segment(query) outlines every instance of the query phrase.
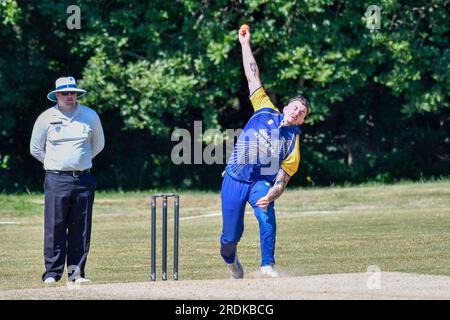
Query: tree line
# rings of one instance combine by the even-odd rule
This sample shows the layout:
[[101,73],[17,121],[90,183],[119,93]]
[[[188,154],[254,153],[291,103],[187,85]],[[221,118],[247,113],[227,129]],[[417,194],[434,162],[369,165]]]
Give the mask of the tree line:
[[[32,127],[37,116],[52,104],[46,100],[46,94],[53,89],[56,77],[72,75],[88,93],[80,102],[98,111],[103,124],[106,140],[105,150],[93,161],[99,189],[129,190],[155,188],[219,189],[224,164],[204,164],[178,165],[171,162],[171,152],[176,142],[170,138],[175,129],[185,129],[193,133],[195,121],[202,121],[203,130],[213,129],[225,134],[226,129],[242,128],[252,114],[236,31],[243,22],[249,24],[252,32],[252,44],[265,88],[277,106],[282,107],[292,97],[302,93],[310,100],[312,111],[302,128],[301,149],[302,160],[300,170],[291,183],[298,186],[325,185],[374,181],[388,183],[404,179],[419,179],[448,176],[450,172],[450,49],[450,1],[378,1],[380,29],[368,28],[367,6],[362,2],[335,0],[293,1],[280,0],[220,1],[160,1],[116,0],[112,1],[0,0],[0,7],[0,177],[0,191],[19,192],[42,189],[43,167],[29,155],[28,148]],[[80,7],[80,29],[68,29],[69,5]],[[203,136],[203,146],[212,141],[208,136]]]

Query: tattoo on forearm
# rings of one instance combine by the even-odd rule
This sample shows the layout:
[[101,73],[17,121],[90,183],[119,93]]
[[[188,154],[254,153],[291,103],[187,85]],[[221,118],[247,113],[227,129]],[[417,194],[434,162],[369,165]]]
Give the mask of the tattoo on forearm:
[[285,187],[288,182],[290,178],[290,176],[286,174],[282,169],[278,174],[275,181],[274,185],[269,190],[267,195],[270,201],[273,201],[280,197],[281,195],[284,191]]
[[257,67],[257,64],[253,62],[251,63],[250,64],[250,68],[253,73],[253,74],[256,78]]
[[281,183],[276,183],[273,187],[269,189],[269,191],[267,195],[270,201],[271,202],[275,200],[280,197],[284,190],[284,182],[281,181]]

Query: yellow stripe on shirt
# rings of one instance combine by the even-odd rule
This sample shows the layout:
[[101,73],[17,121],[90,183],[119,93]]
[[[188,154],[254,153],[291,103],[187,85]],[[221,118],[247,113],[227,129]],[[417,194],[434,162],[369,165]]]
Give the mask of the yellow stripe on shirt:
[[260,88],[253,92],[250,98],[254,111],[256,111],[263,108],[270,108],[275,110],[278,111],[278,109],[274,106],[263,87],[260,87]]
[[286,159],[282,161],[281,167],[288,175],[292,177],[297,171],[299,167],[301,155],[300,157],[299,139],[299,135],[297,134],[295,139],[296,139],[295,145],[294,148],[290,154]]

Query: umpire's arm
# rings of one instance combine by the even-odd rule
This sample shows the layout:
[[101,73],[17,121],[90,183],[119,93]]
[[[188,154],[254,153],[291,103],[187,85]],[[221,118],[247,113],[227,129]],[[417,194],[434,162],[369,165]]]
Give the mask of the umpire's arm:
[[47,135],[47,127],[46,122],[43,116],[39,116],[34,125],[30,142],[30,152],[32,156],[33,156],[42,163],[44,162],[45,154],[45,147]]
[[105,141],[104,134],[101,122],[99,117],[97,113],[95,113],[94,116],[93,126],[92,145],[92,158],[93,158],[99,154],[103,149],[105,145]]

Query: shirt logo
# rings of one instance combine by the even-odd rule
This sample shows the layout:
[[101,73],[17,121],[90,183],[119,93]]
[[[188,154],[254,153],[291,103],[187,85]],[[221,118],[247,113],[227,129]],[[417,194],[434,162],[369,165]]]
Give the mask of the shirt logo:
[[59,122],[51,122],[50,124],[54,127],[56,132],[59,133],[60,133],[62,124],[62,121],[57,121]]
[[272,125],[274,122],[271,118],[267,123],[267,124]]

